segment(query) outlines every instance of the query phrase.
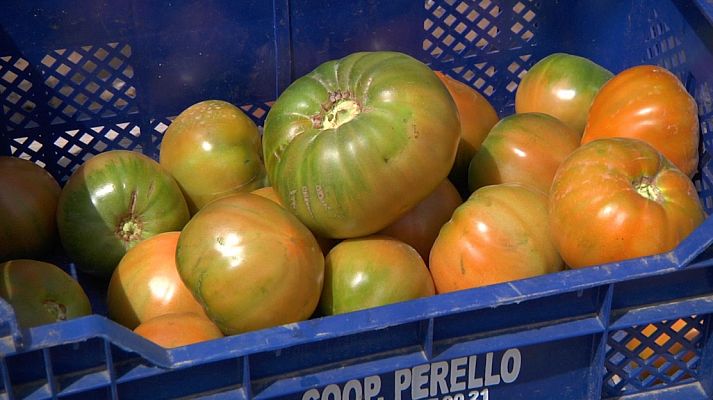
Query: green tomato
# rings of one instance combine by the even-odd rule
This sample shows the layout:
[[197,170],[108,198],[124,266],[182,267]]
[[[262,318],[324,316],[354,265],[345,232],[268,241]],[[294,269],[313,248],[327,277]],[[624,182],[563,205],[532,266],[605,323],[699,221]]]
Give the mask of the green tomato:
[[342,59],[326,62],[288,87],[275,102],[266,119],[263,140],[263,153],[269,180],[288,209],[294,213],[314,232],[323,237],[342,238],[364,236],[384,228],[429,195],[447,176],[453,164],[460,136],[460,125],[456,105],[442,82],[426,65],[404,54],[393,52],[365,52],[350,55]]
[[0,297],[6,300],[13,308],[19,325],[26,328],[57,322],[91,314],[91,307],[89,299],[80,285],[68,274],[54,264],[28,259],[10,260],[0,265]]
[[163,232],[180,230],[188,221],[189,215],[187,204],[175,180],[153,159],[135,151],[115,150],[100,154],[89,159],[74,172],[67,182],[60,195],[57,212],[57,220],[60,237],[64,249],[80,270],[104,278],[109,278],[126,251],[142,240]]
[[557,118],[574,130],[581,136],[585,127],[589,108],[595,96],[603,85],[614,76],[611,72],[590,60],[579,56],[563,53],[554,53],[538,61],[525,75],[517,88],[515,100],[515,109],[517,113],[540,112],[549,114]]

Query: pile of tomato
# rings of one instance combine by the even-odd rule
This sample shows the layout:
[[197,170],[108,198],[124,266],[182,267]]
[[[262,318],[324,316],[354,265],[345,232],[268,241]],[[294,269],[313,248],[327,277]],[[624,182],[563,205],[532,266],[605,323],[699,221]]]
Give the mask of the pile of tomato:
[[20,326],[31,327],[92,313],[84,289],[61,268],[40,260],[59,246],[80,271],[106,281],[108,318],[163,346],[173,347],[299,321],[471,288],[667,252],[692,232],[706,217],[691,178],[698,169],[699,124],[696,104],[676,76],[661,67],[641,65],[614,74],[583,57],[558,52],[538,61],[522,79],[515,96],[515,113],[502,118],[478,91],[400,52],[360,52],[323,64],[291,84],[274,103],[261,130],[238,107],[221,100],[205,100],[182,111],[165,131],[158,161],[134,151],[110,150],[86,160],[62,187],[38,165],[16,158],[0,156],[0,295],[13,305]]

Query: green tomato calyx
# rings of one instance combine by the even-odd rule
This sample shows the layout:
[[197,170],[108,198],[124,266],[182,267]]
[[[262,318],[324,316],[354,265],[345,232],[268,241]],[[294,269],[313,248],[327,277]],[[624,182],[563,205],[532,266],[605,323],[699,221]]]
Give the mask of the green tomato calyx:
[[329,100],[322,105],[322,111],[312,117],[313,127],[319,129],[335,129],[344,124],[350,121],[360,114],[361,110],[361,106],[353,97],[350,91],[339,91],[335,92],[329,92]]
[[633,185],[638,194],[650,200],[660,203],[664,203],[664,198],[660,188],[656,186],[653,182],[653,178],[648,176],[642,176],[634,180]]
[[67,309],[65,305],[57,302],[53,300],[44,300],[43,304],[49,314],[53,317],[54,321],[63,321],[67,320]]

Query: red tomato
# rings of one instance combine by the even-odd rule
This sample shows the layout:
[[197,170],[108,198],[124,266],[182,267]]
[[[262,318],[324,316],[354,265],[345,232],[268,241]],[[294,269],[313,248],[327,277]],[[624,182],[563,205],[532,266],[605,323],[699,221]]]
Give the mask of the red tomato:
[[501,120],[491,131],[470,163],[468,174],[468,185],[471,192],[483,186],[502,183],[518,183],[532,186],[548,194],[555,171],[562,161],[579,145],[581,135],[554,117],[541,113],[523,113],[509,116]]
[[239,191],[250,191],[264,185],[265,173],[259,132],[254,122],[237,107],[227,102],[218,100],[207,100],[195,104],[182,111],[174,121],[170,124],[163,137],[160,150],[160,163],[175,178],[182,190],[192,214],[213,199]]
[[587,58],[564,53],[554,53],[540,60],[525,74],[516,91],[515,108],[517,113],[534,112],[540,112],[549,114],[557,118],[581,135],[585,127],[588,111],[593,99],[604,83],[614,75],[610,72]]
[[599,138],[616,137],[628,137],[645,141],[662,153],[688,176],[693,176],[697,170],[698,160],[699,128],[698,112],[695,100],[686,90],[677,77],[664,68],[650,65],[640,65],[626,70],[618,74],[607,83],[595,97],[590,110],[585,131],[581,141],[583,145]]
[[423,200],[403,216],[379,233],[393,237],[400,240],[416,249],[426,263],[428,261],[431,248],[443,224],[447,222],[456,208],[463,202],[456,188],[449,180],[445,179],[427,198]]
[[322,288],[324,273],[324,257],[313,235],[293,214],[269,199],[250,193],[239,193],[215,200],[201,209],[184,228],[179,238],[176,255],[177,268],[182,279],[204,308],[207,314],[226,335],[235,334],[308,319],[316,308]]
[[521,279],[558,271],[564,267],[552,240],[547,225],[547,195],[531,187],[517,184],[500,184],[483,187],[477,190],[455,211],[451,219],[442,227],[431,251],[430,260],[430,269],[437,291],[441,293]]
[[182,313],[173,313],[160,315],[147,320],[142,323],[134,329],[135,333],[165,348],[173,348],[192,344],[223,337],[223,335],[219,328],[209,319],[204,315],[195,314],[187,312]]
[[141,323],[156,316],[172,313],[189,312],[197,314],[204,314],[203,308],[181,280],[177,270],[175,260],[176,248],[180,232],[166,232],[146,239],[127,251],[112,275],[107,292],[108,317],[132,330]]
[[640,140],[625,138],[607,138],[587,143],[576,150],[562,163],[554,178],[549,200],[549,221],[555,243],[567,265],[573,268],[578,268],[656,254],[671,250],[704,220],[705,214],[692,181],[652,146]]
[[449,176],[459,186],[466,183],[468,166],[473,156],[478,149],[490,130],[499,120],[497,112],[487,99],[474,89],[466,84],[437,71],[436,74],[446,86],[456,105],[460,117],[461,133],[455,160]]
[[91,314],[91,307],[88,297],[79,283],[63,270],[53,264],[34,260],[21,259],[9,261],[0,264],[0,296],[8,302],[14,309],[18,324],[22,327],[28,328],[51,323],[58,322]]
[[56,211],[57,204],[61,189],[59,185],[49,173],[39,166],[30,161],[18,158],[6,156],[0,156],[0,262],[7,260],[21,258],[39,258],[52,250],[57,242]]
[[320,299],[319,308],[322,314],[329,315],[344,313],[428,296],[435,294],[433,282],[425,263],[416,251],[410,246],[396,239],[381,235],[371,235],[365,237],[345,240],[336,245],[326,257],[324,288]]

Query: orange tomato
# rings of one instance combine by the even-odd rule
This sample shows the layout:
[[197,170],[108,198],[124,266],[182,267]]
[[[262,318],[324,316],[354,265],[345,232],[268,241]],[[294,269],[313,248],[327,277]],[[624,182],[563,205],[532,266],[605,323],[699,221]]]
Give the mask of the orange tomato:
[[487,186],[476,190],[454,213],[452,217],[441,229],[430,253],[430,269],[437,291],[442,293],[531,277],[561,270],[563,264],[551,239],[547,224],[547,194],[530,187],[517,184],[500,184]]
[[461,183],[465,183],[468,166],[474,154],[480,146],[490,130],[499,120],[497,112],[487,99],[474,89],[466,84],[437,71],[436,74],[445,85],[455,102],[460,118],[461,134],[454,164],[449,176],[458,187]]
[[166,232],[141,241],[127,252],[113,273],[107,291],[107,300],[108,316],[113,320],[131,329],[151,318],[170,313],[189,312],[204,316],[204,310],[182,281],[177,270],[175,260],[176,248],[180,232]]
[[172,313],[158,316],[145,321],[134,329],[135,333],[165,348],[173,348],[192,344],[223,337],[222,333],[214,323],[204,315],[200,315],[192,313]]
[[384,229],[380,233],[400,240],[416,249],[426,263],[428,261],[431,248],[443,224],[447,222],[457,207],[463,202],[456,188],[449,180],[445,179],[429,196],[392,224]]
[[554,240],[563,259],[572,269],[656,254],[671,250],[704,220],[705,215],[694,185],[690,179],[652,146],[640,140],[627,138],[608,138],[590,142],[578,148],[562,163],[553,180],[549,201],[549,222]]
[[548,194],[554,174],[561,162],[575,149],[579,146],[580,134],[556,118],[543,113],[522,113],[508,116],[495,125],[471,161],[468,172],[468,185],[471,192],[483,186],[502,183],[518,183],[532,186]]
[[588,116],[587,123],[582,139],[582,145],[600,138],[615,137],[626,137],[640,139],[650,144],[664,155],[686,174],[691,177],[696,171],[698,162],[699,125],[697,105],[693,97],[689,94],[676,76],[664,68],[651,65],[640,65],[621,72],[604,85],[594,99]]

